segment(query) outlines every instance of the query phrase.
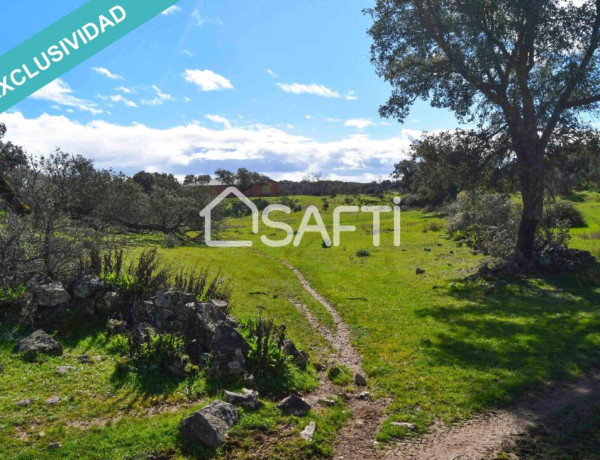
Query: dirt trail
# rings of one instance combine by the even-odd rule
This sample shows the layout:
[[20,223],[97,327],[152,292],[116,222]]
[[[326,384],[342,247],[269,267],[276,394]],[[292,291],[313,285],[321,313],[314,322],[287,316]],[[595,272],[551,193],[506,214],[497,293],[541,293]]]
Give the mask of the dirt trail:
[[[553,416],[559,415],[566,409],[583,402],[592,395],[600,395],[600,372],[595,372],[571,384],[560,384],[538,396],[524,398],[507,409],[494,411],[478,417],[459,426],[450,427],[434,426],[425,437],[417,440],[403,442],[394,450],[387,452],[385,459],[417,459],[454,460],[495,459],[504,449],[512,447],[518,436],[525,434],[529,428],[541,424],[545,426],[552,424],[559,432],[574,420],[562,417],[558,423],[552,420]],[[572,416],[577,418],[586,407],[578,407]]]
[[[339,441],[334,459],[345,460],[359,460],[383,458],[384,453],[376,447],[375,438],[383,418],[383,413],[388,401],[382,400],[372,401],[357,399],[356,395],[366,390],[357,386],[355,395],[350,394],[347,402],[353,416],[338,435]],[[307,318],[310,323],[325,339],[332,346],[333,352],[329,359],[333,363],[342,364],[348,368],[354,373],[365,375],[362,369],[362,358],[351,344],[351,332],[349,326],[344,322],[335,308],[310,285],[301,272],[285,260],[276,259],[294,272],[305,290],[314,298],[325,307],[332,317],[335,327],[333,331],[320,323],[304,304],[294,299],[289,299]],[[321,372],[319,377],[321,385],[318,391],[307,397],[308,402],[312,405],[318,404],[318,399],[339,394],[341,390],[339,386],[335,386],[327,377],[326,372]]]
[[[596,371],[573,383],[555,385],[541,395],[524,397],[506,409],[492,411],[474,418],[462,424],[449,427],[441,423],[434,424],[424,437],[400,442],[395,448],[388,450],[378,449],[374,440],[383,418],[383,413],[388,401],[361,401],[351,396],[348,404],[353,413],[351,420],[340,432],[335,458],[341,460],[399,459],[422,460],[491,460],[512,447],[520,435],[526,434],[529,429],[537,425],[552,426],[559,431],[571,423],[573,417],[582,416],[582,408],[577,405],[585,406],[585,400],[592,395],[600,395],[600,371]],[[353,371],[363,374],[361,357],[352,346],[349,326],[344,322],[335,308],[312,287],[299,270],[285,260],[267,255],[292,270],[306,291],[326,308],[333,318],[335,327],[333,331],[321,324],[305,305],[294,299],[289,299],[307,318],[313,327],[324,337],[334,350],[331,357],[332,362],[343,364]],[[307,398],[312,405],[320,398],[340,393],[340,389],[331,383],[323,372],[320,376],[321,386],[317,392]],[[577,408],[570,418],[561,418],[559,422],[550,420],[569,408]]]

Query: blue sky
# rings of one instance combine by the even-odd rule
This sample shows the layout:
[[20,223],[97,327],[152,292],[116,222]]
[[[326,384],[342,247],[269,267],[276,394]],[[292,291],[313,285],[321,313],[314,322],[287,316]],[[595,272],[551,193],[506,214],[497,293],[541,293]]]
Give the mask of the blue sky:
[[[458,125],[452,113],[429,107],[425,101],[417,103],[404,125],[378,117],[378,107],[387,100],[391,88],[376,76],[369,60],[370,39],[366,32],[371,20],[360,11],[373,3],[368,0],[181,0],[174,8],[146,24],[0,116],[9,129],[8,137],[34,154],[47,153],[57,147],[93,158],[99,166],[132,173],[142,169],[169,172],[179,175],[211,173],[222,167],[233,169],[241,167],[264,172],[277,179],[299,179],[310,171],[323,172],[334,178],[368,181],[387,177],[412,140],[425,130],[449,129]],[[3,26],[0,53],[4,53],[86,2],[82,0],[43,1],[21,0],[3,6]]]

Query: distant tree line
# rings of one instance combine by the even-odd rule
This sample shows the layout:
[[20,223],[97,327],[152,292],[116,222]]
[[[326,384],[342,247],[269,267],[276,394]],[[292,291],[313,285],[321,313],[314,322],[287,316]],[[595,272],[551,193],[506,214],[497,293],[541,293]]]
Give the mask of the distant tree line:
[[280,194],[285,195],[333,196],[340,195],[348,195],[373,194],[377,195],[392,191],[397,188],[397,184],[390,180],[386,180],[379,182],[364,183],[329,180],[325,178],[321,178],[314,180],[309,180],[305,179],[299,182],[289,181],[280,181]]

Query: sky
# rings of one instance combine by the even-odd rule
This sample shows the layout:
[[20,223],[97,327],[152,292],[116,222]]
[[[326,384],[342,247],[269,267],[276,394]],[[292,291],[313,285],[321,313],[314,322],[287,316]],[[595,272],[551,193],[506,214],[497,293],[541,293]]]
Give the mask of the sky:
[[[219,168],[234,170],[243,167],[278,179],[300,180],[310,172],[325,173],[329,178],[364,182],[387,179],[398,161],[406,157],[409,145],[424,132],[459,126],[453,114],[418,101],[404,123],[379,117],[378,109],[390,95],[391,87],[376,75],[369,56],[371,40],[367,33],[371,19],[361,12],[374,1],[370,0],[183,0],[0,116],[8,129],[7,139],[24,146],[29,154],[48,154],[56,148],[93,159],[98,167],[132,174],[141,170],[172,173],[180,177],[189,174],[211,174]],[[4,5],[0,45],[1,55],[82,5],[86,0],[62,0],[58,2],[22,0]]]

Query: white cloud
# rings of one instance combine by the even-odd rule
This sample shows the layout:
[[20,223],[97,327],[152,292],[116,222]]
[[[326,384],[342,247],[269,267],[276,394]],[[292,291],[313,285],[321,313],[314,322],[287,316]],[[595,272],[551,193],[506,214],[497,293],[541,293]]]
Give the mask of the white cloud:
[[61,79],[56,79],[30,96],[34,99],[50,101],[63,106],[72,107],[96,115],[103,113],[103,111],[96,108],[96,103],[78,98],[73,95],[73,91],[67,83]]
[[132,101],[127,99],[123,96],[119,94],[115,95],[112,95],[109,97],[112,102],[118,103],[122,103],[129,107],[133,108],[137,108],[139,106],[134,102]]
[[192,12],[191,17],[195,22],[197,26],[201,27],[206,21],[206,20],[200,13],[198,9],[196,9]]
[[206,114],[206,118],[213,122],[213,123],[222,124],[226,127],[225,128],[229,129],[231,128],[231,124],[227,118],[217,115],[212,115],[208,114],[207,116]]
[[172,15],[176,14],[176,13],[181,11],[181,9],[179,6],[175,5],[173,5],[162,12],[161,15],[166,15],[164,16]]
[[308,114],[303,117],[308,120],[312,119],[312,116]]
[[109,70],[107,68],[101,67],[93,67],[92,70],[93,70],[97,73],[106,77],[110,79],[117,80],[122,80],[125,79],[121,76],[113,73]]
[[232,89],[234,88],[231,82],[226,78],[210,70],[202,70],[186,69],[183,76],[186,81],[196,85],[203,91],[212,91],[224,89]]
[[190,51],[187,49],[183,49],[181,53],[189,57],[194,57],[194,54]]
[[375,126],[376,124],[370,120],[365,118],[358,118],[356,119],[350,119],[345,121],[344,124],[347,127],[353,127],[362,130],[366,128],[371,126]]
[[359,98],[355,95],[355,91],[349,91],[345,97],[346,101],[347,100],[353,101],[358,99]]
[[295,174],[302,178],[301,173],[313,168],[357,180],[392,173],[394,163],[407,157],[407,150],[411,142],[420,135],[419,131],[404,129],[396,137],[385,139],[373,139],[364,134],[353,135],[336,141],[321,142],[302,136],[294,135],[281,129],[265,125],[211,129],[198,123],[193,123],[158,129],[141,124],[123,125],[97,120],[85,124],[70,119],[65,116],[44,114],[37,118],[27,119],[20,112],[4,113],[1,121],[7,124],[9,140],[25,147],[30,154],[48,153],[58,146],[69,152],[94,159],[99,167],[133,171],[152,167],[158,171],[178,173],[182,171],[212,172],[225,161],[234,162],[278,177]]
[[308,84],[290,83],[292,84],[276,83],[283,91],[290,93],[297,94],[310,94],[323,97],[332,98],[339,98],[342,96],[337,92],[332,90],[323,85],[315,84]]
[[162,105],[166,101],[172,101],[173,97],[169,94],[163,93],[159,87],[154,84],[152,87],[156,93],[156,98],[149,100],[144,98],[141,102],[142,104],[152,106],[158,106]]
[[133,90],[124,86],[121,86],[114,89],[117,91],[118,91],[122,92],[126,94],[130,94],[133,93]]
[[274,71],[270,69],[266,69],[266,73],[272,77],[274,78],[278,78],[278,76]]

